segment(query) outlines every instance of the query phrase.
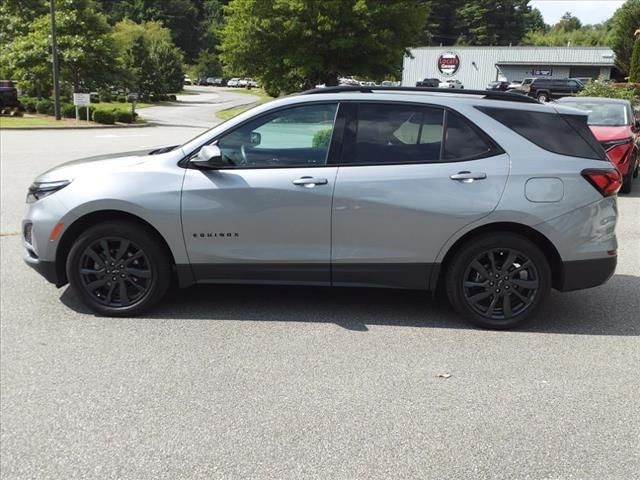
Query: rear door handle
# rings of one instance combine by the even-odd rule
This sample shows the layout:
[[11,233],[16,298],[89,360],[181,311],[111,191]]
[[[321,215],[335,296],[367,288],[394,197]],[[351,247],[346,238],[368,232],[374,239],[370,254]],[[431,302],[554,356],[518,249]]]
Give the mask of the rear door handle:
[[308,176],[305,176],[295,180],[294,179],[292,183],[297,186],[300,186],[308,188],[312,188],[318,185],[324,185],[328,184],[328,180],[325,178],[316,178]]
[[464,183],[470,183],[476,180],[482,180],[487,178],[486,173],[482,172],[476,172],[462,171],[455,174],[450,175],[450,179],[463,182]]

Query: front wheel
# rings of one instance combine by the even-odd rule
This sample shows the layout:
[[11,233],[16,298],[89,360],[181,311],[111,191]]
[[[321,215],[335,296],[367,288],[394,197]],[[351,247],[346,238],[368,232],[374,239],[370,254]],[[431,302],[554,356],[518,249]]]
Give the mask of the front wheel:
[[154,234],[143,227],[129,222],[116,221],[103,223],[90,228],[80,235],[73,245],[69,254],[66,267],[70,285],[89,308],[97,313],[108,316],[132,316],[143,312],[163,298],[169,286],[171,278],[171,265],[167,255]]
[[534,316],[548,295],[551,287],[551,271],[545,256],[537,246],[522,236],[506,232],[485,235],[474,239],[457,251],[446,273],[446,286],[448,298],[454,309],[477,325],[484,328],[499,329],[511,328]]

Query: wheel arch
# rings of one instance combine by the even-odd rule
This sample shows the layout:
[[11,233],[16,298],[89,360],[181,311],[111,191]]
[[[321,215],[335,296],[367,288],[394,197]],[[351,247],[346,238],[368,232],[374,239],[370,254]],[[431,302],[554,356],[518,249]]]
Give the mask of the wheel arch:
[[433,291],[439,288],[444,284],[444,277],[455,254],[466,244],[476,238],[485,234],[502,232],[519,234],[531,241],[540,248],[547,259],[552,273],[552,286],[555,288],[561,284],[563,276],[563,263],[560,254],[551,241],[544,235],[537,230],[529,226],[517,223],[509,222],[497,222],[480,226],[462,235],[448,250],[434,275],[431,280],[431,285],[434,285]]
[[95,211],[84,215],[74,221],[65,231],[60,239],[56,253],[55,264],[60,287],[68,282],[66,271],[66,264],[69,253],[76,239],[87,229],[95,225],[109,221],[125,221],[139,225],[156,237],[167,254],[180,286],[186,286],[193,283],[190,268],[188,272],[183,268],[177,268],[174,255],[166,240],[163,236],[152,224],[138,216],[124,211],[110,209],[106,210]]

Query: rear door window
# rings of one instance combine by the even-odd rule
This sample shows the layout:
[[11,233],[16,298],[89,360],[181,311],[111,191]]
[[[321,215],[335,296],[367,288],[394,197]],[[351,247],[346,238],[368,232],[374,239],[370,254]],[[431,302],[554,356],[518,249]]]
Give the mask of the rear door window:
[[446,133],[443,152],[443,161],[460,161],[488,157],[502,152],[485,134],[459,114],[451,111],[447,111],[446,116]]

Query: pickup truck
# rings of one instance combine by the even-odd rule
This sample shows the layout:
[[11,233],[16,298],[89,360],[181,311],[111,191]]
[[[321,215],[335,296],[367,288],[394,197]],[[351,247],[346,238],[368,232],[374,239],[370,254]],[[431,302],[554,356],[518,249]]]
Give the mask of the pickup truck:
[[416,87],[437,88],[439,87],[440,82],[441,81],[435,78],[426,78],[421,81],[416,82]]
[[12,82],[8,80],[0,80],[0,108],[11,107],[18,107],[19,105],[17,90]]

